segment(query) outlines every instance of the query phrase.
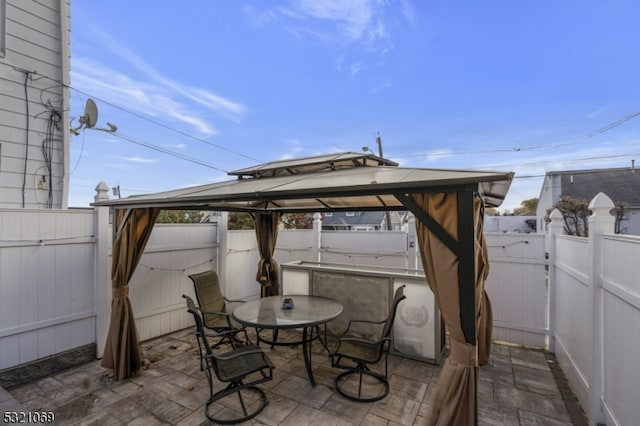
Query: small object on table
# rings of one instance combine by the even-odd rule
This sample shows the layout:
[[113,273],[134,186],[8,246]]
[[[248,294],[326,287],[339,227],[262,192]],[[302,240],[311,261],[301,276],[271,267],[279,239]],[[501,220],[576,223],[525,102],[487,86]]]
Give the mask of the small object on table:
[[282,309],[286,310],[295,308],[294,307],[294,304],[292,299],[290,298],[285,298],[283,301],[282,305]]

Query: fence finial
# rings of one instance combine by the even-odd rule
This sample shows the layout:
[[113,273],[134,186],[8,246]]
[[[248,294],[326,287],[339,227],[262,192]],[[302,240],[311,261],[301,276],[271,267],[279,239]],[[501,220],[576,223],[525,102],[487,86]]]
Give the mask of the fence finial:
[[596,222],[605,223],[609,222],[613,225],[615,222],[615,218],[611,214],[611,210],[615,208],[615,206],[611,199],[605,194],[602,192],[600,192],[592,199],[588,207],[592,211],[592,215],[589,218],[589,223]]
[[109,188],[107,184],[103,181],[101,181],[95,188],[96,194],[94,197],[94,201],[98,202],[101,201],[110,199],[108,194]]

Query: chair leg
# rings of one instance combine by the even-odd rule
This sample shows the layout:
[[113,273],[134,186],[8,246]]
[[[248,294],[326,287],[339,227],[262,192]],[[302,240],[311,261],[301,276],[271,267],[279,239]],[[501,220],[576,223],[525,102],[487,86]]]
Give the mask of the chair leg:
[[[386,376],[372,371],[365,365],[359,364],[356,368],[348,370],[338,375],[335,380],[335,388],[340,395],[350,400],[358,402],[374,402],[385,398],[389,392],[389,384]],[[362,397],[363,379],[364,375],[374,378],[383,388],[382,392],[376,396]],[[358,374],[358,384],[357,395],[345,389],[346,382],[353,374]]]
[[[265,393],[260,388],[253,386],[232,391],[234,384],[230,384],[227,388],[211,396],[205,405],[205,415],[211,422],[219,424],[235,424],[245,422],[260,414],[267,405],[267,398]],[[209,407],[215,402],[231,394],[232,393],[237,393],[243,413],[243,417],[231,418],[224,418],[216,417],[209,413]],[[260,400],[258,406],[250,412],[248,412],[242,393],[244,391],[254,392],[258,394]]]

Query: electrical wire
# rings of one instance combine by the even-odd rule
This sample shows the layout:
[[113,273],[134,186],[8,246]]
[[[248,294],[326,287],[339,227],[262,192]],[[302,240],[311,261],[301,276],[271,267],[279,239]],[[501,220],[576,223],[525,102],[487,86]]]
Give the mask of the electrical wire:
[[203,161],[196,158],[185,155],[172,150],[149,143],[138,140],[130,136],[128,136],[116,131],[117,132],[107,132],[125,140],[144,147],[181,159],[206,167],[227,173],[227,171],[219,167],[209,163]]
[[636,117],[640,116],[640,111],[628,115],[620,119],[586,135],[583,140],[572,142],[554,144],[522,147],[485,150],[449,152],[403,155],[397,155],[391,158],[433,157],[442,157],[458,155],[486,154],[493,153],[518,152],[538,150],[547,150],[586,143],[590,139],[606,132]]
[[24,85],[25,105],[26,131],[25,152],[24,169],[23,173],[22,196],[22,207],[25,208],[26,198],[26,182],[27,170],[29,147],[30,119],[29,103],[27,82],[31,73],[29,71],[23,70],[25,77],[23,87]]
[[[450,152],[442,153],[420,154],[394,155],[391,159],[419,157],[434,157],[460,155],[469,155],[489,153],[497,153],[518,152],[538,150],[549,150],[584,143],[590,139],[602,134],[635,118],[640,116],[640,111],[628,115],[586,135],[584,139],[579,141],[555,144],[484,150]],[[94,98],[124,112],[181,135],[198,141],[230,153],[258,162],[260,160],[197,137],[126,109],[103,99]],[[117,132],[117,136],[136,144],[197,164],[225,172],[222,168],[216,166],[177,152],[135,139]],[[46,78],[64,86],[78,93],[91,97],[88,93],[65,84],[53,78],[35,72],[20,69],[25,75],[25,93],[27,80],[30,74],[38,75],[42,78]],[[595,157],[572,160],[566,160],[563,162],[572,162],[591,161],[604,158],[619,158],[639,154],[627,154],[623,155],[604,157]],[[522,163],[516,165],[540,165],[551,164],[555,162],[541,162],[537,163]],[[545,175],[532,175],[530,176],[514,176],[518,178],[540,177]],[[27,139],[29,123],[27,118]],[[24,182],[23,189],[23,207],[24,203]],[[26,178],[26,161],[25,163],[25,180]],[[78,168],[79,160],[74,169]]]
[[254,161],[259,162],[262,161],[252,157],[230,149],[198,137],[192,135],[164,124],[152,119],[126,109],[103,99],[91,96],[91,95],[78,89],[68,86],[72,90],[76,91],[90,97],[119,110],[163,128],[178,134],[209,145],[224,151]]
[[200,142],[232,154],[257,162],[261,162],[261,160],[231,149],[225,147],[195,136],[139,114],[100,98],[92,96],[86,92],[83,91],[52,77],[39,73],[36,71],[30,71],[22,69],[0,62],[0,65],[8,66],[18,71],[34,75],[38,75],[41,78],[45,78],[60,85],[78,93],[90,97],[131,115],[183,136]]
[[[85,132],[82,132],[82,140],[80,150],[80,152],[76,161],[76,163],[73,168],[68,175],[72,176],[75,171],[78,167],[80,163],[84,153],[85,141],[86,141]],[[81,104],[85,104],[84,100],[80,94],[76,92],[76,95],[80,98],[80,102]]]

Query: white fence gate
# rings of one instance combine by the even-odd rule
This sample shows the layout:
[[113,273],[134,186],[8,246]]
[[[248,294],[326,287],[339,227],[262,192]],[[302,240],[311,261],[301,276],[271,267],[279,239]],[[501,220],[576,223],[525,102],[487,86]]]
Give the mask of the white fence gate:
[[536,348],[546,348],[548,344],[548,289],[546,277],[545,236],[538,234],[525,234],[487,233],[486,238],[490,263],[489,274],[485,287],[490,298],[493,311],[494,323],[493,339]]
[[95,342],[95,334],[94,275],[96,235],[93,210],[36,210],[10,209],[0,211],[0,370],[42,358]]

